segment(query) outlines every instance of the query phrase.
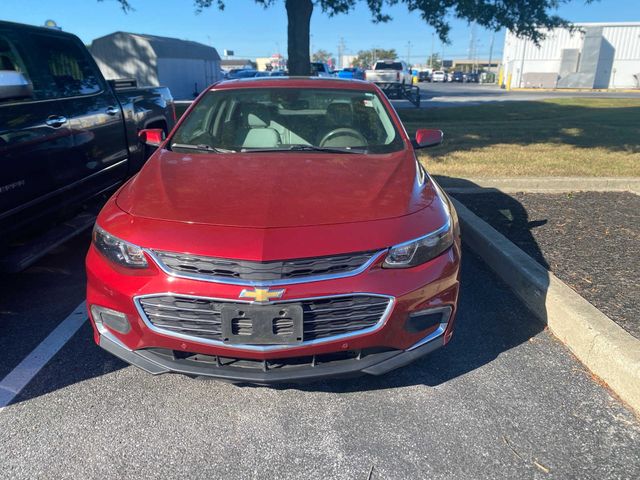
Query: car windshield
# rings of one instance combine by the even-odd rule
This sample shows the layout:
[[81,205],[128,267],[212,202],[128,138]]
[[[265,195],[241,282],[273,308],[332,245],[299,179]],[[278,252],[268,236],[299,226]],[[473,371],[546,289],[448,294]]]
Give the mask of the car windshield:
[[305,88],[249,88],[212,90],[201,99],[175,133],[169,143],[173,150],[191,150],[195,152],[218,152],[223,153],[260,151],[331,151],[349,153],[386,153],[401,150],[404,144],[389,114],[377,94],[369,91]]

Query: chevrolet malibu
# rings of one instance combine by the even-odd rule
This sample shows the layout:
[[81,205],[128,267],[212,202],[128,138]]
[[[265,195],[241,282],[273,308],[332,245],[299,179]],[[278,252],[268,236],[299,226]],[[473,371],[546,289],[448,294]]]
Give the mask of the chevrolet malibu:
[[152,374],[174,372],[192,376],[209,376],[236,382],[267,384],[363,374],[379,375],[401,367],[446,344],[452,336],[459,286],[460,242],[458,222],[452,203],[417,160],[415,150],[441,143],[442,131],[419,129],[411,139],[388,100],[376,85],[359,81],[316,78],[262,78],[228,81],[213,86],[200,95],[166,139],[156,130],[140,131],[140,140],[158,148],[144,167],[109,200],[98,217],[86,262],[88,278],[87,301],[96,341],[103,349]]

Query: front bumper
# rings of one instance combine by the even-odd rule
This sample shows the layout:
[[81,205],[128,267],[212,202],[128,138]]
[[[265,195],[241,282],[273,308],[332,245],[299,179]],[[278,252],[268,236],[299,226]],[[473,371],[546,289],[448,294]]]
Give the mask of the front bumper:
[[312,356],[309,362],[291,366],[284,366],[276,362],[263,362],[249,366],[244,362],[226,358],[216,358],[211,361],[201,361],[184,358],[179,358],[164,351],[152,349],[131,350],[108,331],[101,331],[99,338],[99,346],[119,358],[151,374],[178,373],[194,377],[210,377],[235,383],[249,383],[261,385],[270,385],[279,383],[316,381],[328,378],[349,377],[367,374],[378,376],[406,365],[428,354],[444,345],[444,334],[447,328],[447,323],[441,323],[438,328],[414,345],[405,350],[390,350],[323,362],[316,362],[316,356]]
[[[358,276],[287,286],[282,302],[296,302],[306,298],[336,297],[346,293],[371,292],[391,299],[389,311],[375,328],[349,335],[289,346],[259,347],[225,344],[194,338],[187,338],[152,329],[136,305],[136,299],[164,292],[236,301],[243,286],[218,284],[172,277],[151,264],[147,271],[133,272],[116,267],[102,257],[92,246],[87,257],[87,272],[88,278],[87,303],[121,312],[129,319],[130,330],[124,333],[97,324],[92,316],[95,340],[101,347],[127,362],[153,374],[174,373],[217,378],[234,382],[269,384],[365,374],[380,375],[407,364],[447,343],[453,334],[459,283],[460,246],[458,241],[450,250],[421,266],[404,270],[382,269],[377,263]],[[450,314],[438,324],[416,329],[408,328],[408,319],[413,313],[431,310],[449,309]]]

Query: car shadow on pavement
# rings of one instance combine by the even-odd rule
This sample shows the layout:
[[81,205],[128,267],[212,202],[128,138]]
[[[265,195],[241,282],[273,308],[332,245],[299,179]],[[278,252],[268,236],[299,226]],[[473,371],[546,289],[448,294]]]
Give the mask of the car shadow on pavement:
[[11,403],[15,404],[59,390],[69,386],[106,375],[128,367],[133,368],[123,361],[97,346],[93,339],[93,331],[88,319],[70,340],[48,363]]
[[[0,360],[0,381],[16,368],[20,371],[20,363],[46,339],[84,299],[86,287],[84,259],[91,240],[91,232],[87,231],[57,247],[30,267],[20,273],[3,274],[0,292],[0,350],[3,354]],[[93,333],[88,318],[79,329],[48,362],[10,404],[16,404],[107,373],[126,367],[125,363],[99,348],[93,340]]]

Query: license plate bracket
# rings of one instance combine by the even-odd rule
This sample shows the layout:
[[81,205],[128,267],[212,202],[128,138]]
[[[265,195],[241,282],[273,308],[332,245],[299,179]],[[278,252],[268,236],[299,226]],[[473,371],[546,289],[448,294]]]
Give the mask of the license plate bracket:
[[231,305],[223,306],[221,310],[221,330],[223,342],[227,344],[278,345],[289,345],[298,344],[303,341],[303,310],[301,305],[297,304],[263,305],[251,305]]

